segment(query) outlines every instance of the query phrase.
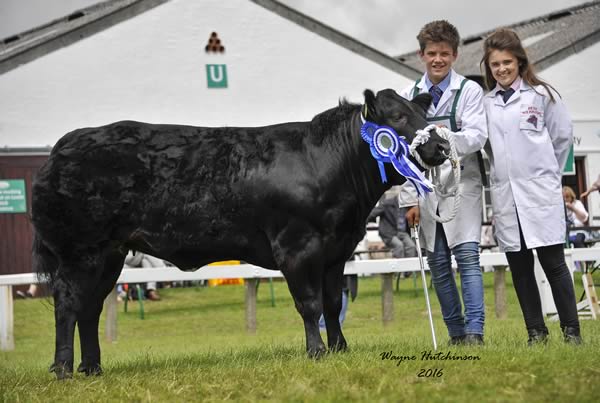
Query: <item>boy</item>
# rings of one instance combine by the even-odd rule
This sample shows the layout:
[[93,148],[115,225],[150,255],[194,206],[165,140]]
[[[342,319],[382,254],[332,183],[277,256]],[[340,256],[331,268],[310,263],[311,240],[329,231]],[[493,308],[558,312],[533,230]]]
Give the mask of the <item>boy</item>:
[[[426,68],[426,72],[421,79],[400,93],[405,98],[412,99],[419,93],[428,91],[434,99],[427,112],[427,120],[431,123],[449,128],[453,133],[461,167],[461,178],[459,186],[460,207],[454,219],[444,224],[436,223],[430,211],[437,212],[441,216],[448,216],[454,205],[454,196],[430,194],[425,200],[426,208],[419,209],[415,195],[407,195],[406,188],[401,195],[401,205],[412,206],[406,215],[410,226],[421,221],[421,237],[427,250],[427,260],[450,338],[449,345],[465,344],[474,345],[483,344],[484,309],[482,276],[479,261],[479,249],[482,215],[482,181],[480,152],[487,140],[487,125],[483,104],[483,91],[479,85],[456,73],[452,67],[458,56],[459,35],[457,29],[446,20],[429,22],[422,28],[417,37],[420,47],[419,55]],[[455,256],[460,274],[465,316],[451,266],[451,253]],[[442,165],[440,178],[442,184],[453,178],[449,161]]]

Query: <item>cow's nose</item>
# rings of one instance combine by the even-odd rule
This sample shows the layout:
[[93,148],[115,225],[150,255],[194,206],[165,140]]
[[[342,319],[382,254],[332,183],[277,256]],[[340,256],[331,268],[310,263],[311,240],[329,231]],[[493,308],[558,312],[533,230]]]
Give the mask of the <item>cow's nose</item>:
[[450,155],[450,146],[448,142],[447,141],[443,141],[445,142],[442,142],[437,145],[438,149],[439,152],[447,157]]

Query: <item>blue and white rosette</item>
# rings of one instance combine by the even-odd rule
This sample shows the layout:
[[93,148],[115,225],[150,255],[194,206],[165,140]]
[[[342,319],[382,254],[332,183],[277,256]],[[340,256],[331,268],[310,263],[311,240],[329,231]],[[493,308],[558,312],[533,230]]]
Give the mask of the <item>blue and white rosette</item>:
[[404,177],[414,185],[417,191],[418,196],[423,196],[433,190],[433,185],[413,163],[409,159],[409,146],[402,136],[401,138],[391,127],[385,126],[380,126],[371,122],[365,121],[361,128],[361,135],[364,141],[369,144],[372,155],[376,160],[378,164],[381,177],[383,183],[387,182],[384,163],[391,163],[397,172]]

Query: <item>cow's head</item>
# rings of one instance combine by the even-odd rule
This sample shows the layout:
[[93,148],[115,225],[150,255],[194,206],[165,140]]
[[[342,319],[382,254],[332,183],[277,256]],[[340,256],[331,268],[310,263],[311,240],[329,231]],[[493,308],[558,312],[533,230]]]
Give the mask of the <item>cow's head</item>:
[[[399,96],[393,89],[387,89],[380,91],[375,95],[372,91],[367,89],[364,93],[365,99],[365,109],[362,115],[366,114],[365,119],[374,123],[391,127],[410,144],[416,135],[417,130],[425,128],[428,124],[425,117],[432,99],[431,95],[427,93],[420,94],[411,101]],[[450,147],[448,142],[432,131],[429,141],[416,148],[424,162],[431,166],[441,165],[447,158]]]

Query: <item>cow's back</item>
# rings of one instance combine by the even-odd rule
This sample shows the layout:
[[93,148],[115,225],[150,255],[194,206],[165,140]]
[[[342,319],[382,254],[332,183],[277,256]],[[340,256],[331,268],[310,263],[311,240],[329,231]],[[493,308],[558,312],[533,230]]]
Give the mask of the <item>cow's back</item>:
[[32,212],[36,229],[43,231],[46,226],[62,224],[64,230],[72,231],[78,235],[99,225],[104,226],[106,221],[126,215],[130,209],[139,209],[156,179],[153,174],[149,165],[149,156],[151,148],[144,139],[148,134],[148,129],[142,124],[135,122],[119,122],[107,126],[92,128],[79,129],[69,133],[59,140],[54,147],[48,160],[40,169],[34,183]]
[[[66,135],[58,141],[45,165],[40,169],[33,188],[33,220],[37,232],[56,243],[58,249],[109,241],[128,242],[130,247],[167,255],[181,252],[174,249],[183,245],[191,250],[205,245],[213,250],[248,250],[257,246],[254,239],[260,236],[259,220],[265,206],[260,192],[269,192],[270,173],[281,154],[302,147],[302,124],[288,124],[259,128],[209,128],[174,125],[157,125],[126,121],[101,127],[80,129]],[[160,244],[161,251],[150,250]],[[295,158],[302,158],[300,153],[294,152]]]

